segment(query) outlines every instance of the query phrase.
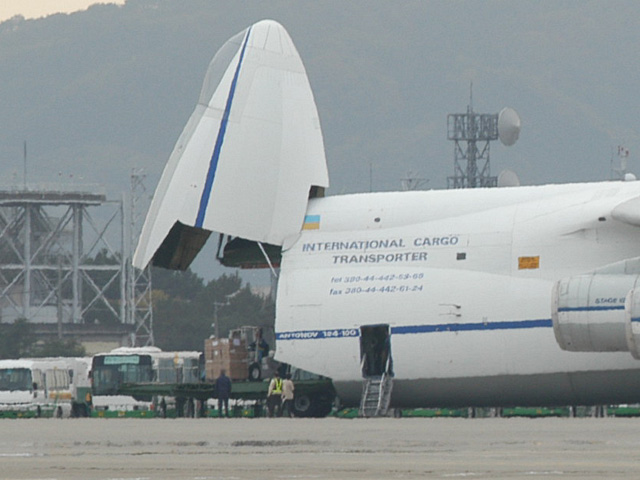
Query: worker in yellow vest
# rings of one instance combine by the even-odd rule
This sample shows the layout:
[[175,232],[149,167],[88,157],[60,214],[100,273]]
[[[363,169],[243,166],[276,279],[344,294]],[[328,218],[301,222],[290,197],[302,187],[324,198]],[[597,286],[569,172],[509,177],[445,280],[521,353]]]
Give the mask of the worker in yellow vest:
[[268,390],[267,402],[268,414],[269,417],[280,416],[280,411],[282,399],[282,388],[283,382],[278,371],[276,371],[273,378],[271,379]]

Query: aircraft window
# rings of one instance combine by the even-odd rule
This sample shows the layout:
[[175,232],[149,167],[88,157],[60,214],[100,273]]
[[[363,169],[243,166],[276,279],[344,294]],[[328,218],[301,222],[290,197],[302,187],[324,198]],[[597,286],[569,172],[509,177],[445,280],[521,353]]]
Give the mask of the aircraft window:
[[606,218],[604,217],[600,217],[597,219],[601,222],[607,221],[606,220]]
[[460,252],[458,253],[457,254],[457,260],[465,260],[466,258],[466,253],[464,252]]

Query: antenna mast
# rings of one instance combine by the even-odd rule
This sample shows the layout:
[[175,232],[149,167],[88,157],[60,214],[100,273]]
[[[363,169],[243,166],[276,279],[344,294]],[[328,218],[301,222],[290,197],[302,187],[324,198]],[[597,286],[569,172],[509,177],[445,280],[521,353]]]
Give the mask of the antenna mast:
[[517,141],[520,130],[520,119],[515,110],[506,107],[496,114],[476,114],[473,109],[473,82],[470,82],[469,103],[466,114],[451,114],[447,115],[448,139],[454,142],[454,175],[448,178],[448,189],[497,187],[498,178],[490,174],[490,142],[499,139],[506,146],[511,146]]
[[27,188],[27,144],[26,139],[23,144],[23,183],[24,189],[26,192]]
[[447,118],[448,128],[448,139],[454,141],[454,175],[448,178],[448,189],[493,187],[497,186],[497,177],[490,175],[490,142],[498,138],[498,114],[475,114],[472,105],[472,84],[470,90],[470,100],[466,114],[449,114]]

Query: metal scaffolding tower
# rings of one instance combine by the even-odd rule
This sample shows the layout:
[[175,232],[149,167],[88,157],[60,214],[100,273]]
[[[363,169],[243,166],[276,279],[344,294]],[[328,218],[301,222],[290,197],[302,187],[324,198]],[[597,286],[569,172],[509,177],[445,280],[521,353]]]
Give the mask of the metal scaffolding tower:
[[[65,187],[61,185],[37,188],[25,184],[22,189],[0,189],[0,322],[12,322],[21,317],[33,323],[57,323],[59,337],[64,324],[112,325],[125,323],[126,313],[125,290],[125,263],[123,234],[112,236],[112,230],[124,230],[122,202],[107,201],[104,193],[98,187],[88,186],[81,190],[77,186]],[[91,215],[99,208],[100,217]],[[113,242],[119,242],[118,248],[112,247]]]
[[132,254],[139,237],[144,220],[143,212],[146,212],[148,196],[144,182],[145,176],[141,170],[133,169],[131,176],[131,187],[130,242],[129,255],[127,263],[129,280],[128,279],[129,291],[128,300],[130,317],[128,322],[136,326],[131,344],[135,346],[149,346],[154,345],[153,326],[152,281],[150,265],[141,270],[132,266]]

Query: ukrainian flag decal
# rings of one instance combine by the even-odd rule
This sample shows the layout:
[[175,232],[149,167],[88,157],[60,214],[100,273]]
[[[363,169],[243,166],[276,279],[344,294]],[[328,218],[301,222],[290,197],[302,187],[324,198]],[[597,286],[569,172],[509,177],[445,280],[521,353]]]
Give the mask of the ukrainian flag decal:
[[306,215],[304,220],[303,229],[304,230],[316,230],[320,228],[320,215]]

